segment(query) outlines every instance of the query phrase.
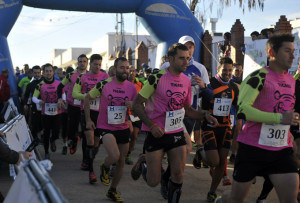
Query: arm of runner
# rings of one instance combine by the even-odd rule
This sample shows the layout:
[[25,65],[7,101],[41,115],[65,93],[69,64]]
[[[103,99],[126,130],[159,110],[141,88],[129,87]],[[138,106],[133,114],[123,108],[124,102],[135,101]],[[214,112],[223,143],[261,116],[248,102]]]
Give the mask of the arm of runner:
[[91,91],[87,94],[86,95],[84,99],[84,110],[86,121],[86,128],[89,129],[96,129],[96,127],[94,123],[92,121],[90,115],[90,101],[96,98],[96,97],[101,95],[102,89],[104,85],[103,81],[101,81],[97,83]]
[[158,138],[164,135],[164,130],[160,128],[157,124],[150,120],[145,111],[145,107],[144,105],[149,98],[155,93],[155,87],[154,87],[157,82],[157,78],[156,75],[150,75],[147,82],[146,82],[144,86],[136,97],[134,101],[133,102],[133,111],[143,122],[146,126],[150,129],[153,136]]
[[[257,122],[266,123],[270,123],[279,124],[280,122],[280,113],[265,112],[253,107],[255,101],[260,92],[263,88],[264,83],[263,82],[264,78],[260,78],[258,81],[258,77],[256,77],[249,75],[241,85],[239,94],[238,103],[239,106],[237,114],[237,118],[240,119]],[[265,73],[262,69],[262,73]],[[254,87],[254,84],[251,83],[256,83]]]
[[94,123],[91,119],[90,114],[90,101],[93,100],[90,95],[91,94],[87,94],[84,99],[84,110],[86,122],[86,128],[88,129],[95,130],[96,128],[95,124]]
[[218,122],[216,118],[212,116],[211,116],[209,112],[205,110],[196,110],[191,107],[191,105],[185,105],[185,116],[186,116],[192,119],[207,120],[207,122],[214,126],[218,126]]
[[40,96],[40,88],[41,84],[38,84],[36,88],[35,89],[34,93],[33,94],[32,101],[37,104],[41,105],[45,104],[43,103],[45,102],[37,98]]
[[58,103],[62,101],[60,101],[62,96],[64,86],[67,85],[70,81],[71,74],[70,73],[66,75],[66,76],[61,82],[57,88]]
[[81,93],[81,88],[82,90],[81,83],[81,74],[77,79],[73,89],[72,96],[75,100],[76,99],[83,100],[84,99],[86,95]]
[[133,103],[133,110],[138,117],[142,120],[145,125],[147,125],[154,137],[159,138],[163,136],[164,132],[164,130],[160,128],[157,124],[150,120],[150,119],[147,115],[145,111],[144,103],[146,103],[147,99],[142,96],[139,93],[134,100]]

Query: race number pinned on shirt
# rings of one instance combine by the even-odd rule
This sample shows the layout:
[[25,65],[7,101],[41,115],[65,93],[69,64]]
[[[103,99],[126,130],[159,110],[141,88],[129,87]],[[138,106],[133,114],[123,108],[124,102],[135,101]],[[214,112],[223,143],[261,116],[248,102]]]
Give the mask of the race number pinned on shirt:
[[81,105],[81,100],[75,99],[74,100],[73,104],[76,105]]
[[125,120],[127,111],[127,107],[125,106],[108,106],[107,108],[108,120],[108,124],[121,124],[125,123]]
[[97,110],[98,111],[99,110],[100,98],[97,98],[93,100],[90,102],[90,110]]
[[261,129],[259,140],[259,144],[261,145],[275,147],[283,147],[288,145],[287,141],[288,139],[288,135],[290,126],[289,125],[273,124],[267,124],[263,123]]
[[165,127],[165,132],[168,132],[177,130],[183,127],[183,120],[185,113],[185,111],[183,107],[182,109],[173,111],[170,111],[166,112]]
[[215,98],[214,102],[213,115],[218,116],[228,116],[230,113],[231,106],[232,102],[232,99],[226,98]]
[[57,111],[58,107],[57,108],[57,103],[45,103],[45,114],[48,115],[57,115]]

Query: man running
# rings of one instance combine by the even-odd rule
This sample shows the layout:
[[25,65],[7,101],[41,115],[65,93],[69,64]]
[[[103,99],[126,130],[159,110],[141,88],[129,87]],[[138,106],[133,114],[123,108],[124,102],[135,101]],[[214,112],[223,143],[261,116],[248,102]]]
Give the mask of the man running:
[[204,148],[200,147],[197,151],[193,163],[195,165],[202,160],[211,167],[212,180],[210,190],[207,195],[207,199],[209,202],[213,202],[217,196],[215,192],[224,174],[226,163],[228,153],[230,149],[232,138],[232,134],[230,118],[230,111],[232,105],[236,107],[239,90],[237,86],[230,80],[233,72],[233,61],[227,57],[225,58],[221,58],[217,69],[217,74],[211,79],[209,87],[205,91],[202,102],[202,109],[209,110],[218,121],[219,125],[215,127],[205,122],[202,126],[203,134],[203,140]]
[[[90,59],[90,69],[88,73],[80,75],[77,80],[74,86],[72,95],[74,99],[78,99],[82,101],[81,104],[81,119],[82,129],[86,137],[87,143],[86,150],[89,169],[89,183],[92,184],[98,181],[97,180],[93,169],[93,162],[95,149],[97,149],[99,145],[99,137],[95,137],[94,141],[94,130],[86,128],[86,124],[85,117],[83,109],[83,101],[86,94],[94,87],[96,83],[109,77],[109,75],[99,70],[101,69],[102,57],[98,54],[93,54]],[[90,104],[90,115],[93,122],[97,124],[97,120],[99,112],[100,102],[100,98],[95,98],[97,99],[92,100]]]
[[239,147],[235,162],[235,166],[233,174],[234,179],[231,192],[224,193],[221,202],[239,203],[244,202],[252,184],[253,179],[257,176],[269,176],[270,179],[274,186],[280,202],[296,203],[299,184],[299,177],[297,171],[297,165],[293,156],[292,141],[290,138],[290,125],[296,125],[300,122],[298,113],[293,110],[295,102],[295,79],[287,72],[293,63],[294,55],[294,37],[290,34],[280,34],[271,36],[266,45],[266,53],[269,60],[269,67],[264,67],[252,73],[242,82],[239,99],[238,103],[239,107],[237,116],[247,121],[238,137]]
[[[191,82],[189,78],[183,74],[187,67],[190,59],[188,49],[184,44],[176,43],[169,48],[168,53],[170,64],[168,68],[160,70],[159,73],[149,76],[148,81],[142,89],[134,101],[133,107],[136,115],[143,121],[142,130],[147,132],[147,136],[145,143],[147,169],[146,179],[148,185],[153,187],[160,183],[161,179],[161,163],[164,152],[167,153],[170,166],[171,176],[169,183],[168,202],[179,202],[183,180],[183,173],[186,160],[186,143],[183,130],[183,119],[185,115],[195,119],[202,119],[206,118],[214,126],[218,122],[205,111],[199,112],[191,107]],[[142,167],[145,174],[146,168]],[[143,106],[146,102],[146,107]]]
[[[56,151],[56,146],[55,141],[59,136],[60,122],[61,118],[60,115],[62,112],[58,104],[58,100],[57,89],[60,83],[60,82],[54,79],[54,70],[52,64],[45,64],[43,67],[44,76],[44,80],[39,83],[36,88],[34,92],[32,100],[33,102],[42,106],[42,120],[44,131],[44,137],[43,139],[44,143],[45,155],[45,159],[50,159],[49,146],[49,140],[51,144],[51,151],[54,152]],[[41,99],[38,99],[40,95]],[[49,137],[51,132],[51,138]]]
[[[72,97],[72,94],[75,83],[77,79],[80,74],[85,74],[88,64],[88,59],[86,55],[83,54],[78,57],[78,65],[77,70],[73,71],[73,72],[66,75],[66,76],[61,82],[58,89],[59,103],[63,106],[63,102],[61,98],[62,96],[62,91],[65,85],[69,84],[70,82],[69,90],[67,93],[68,115],[68,138],[70,142],[69,144],[70,148],[70,154],[74,154],[76,152],[77,148],[77,144],[80,138],[76,137],[76,132],[77,132],[80,119],[81,111],[80,109],[81,101]],[[81,169],[87,171],[88,167],[85,150],[86,141],[83,135],[82,147],[83,145],[83,160],[81,165]]]
[[120,57],[115,60],[114,65],[116,68],[116,76],[99,82],[95,86],[86,96],[84,100],[84,109],[87,129],[96,130],[95,123],[91,120],[90,111],[90,102],[99,96],[101,105],[100,106],[99,115],[97,123],[97,132],[94,136],[101,136],[104,148],[106,149],[108,155],[100,167],[101,172],[100,179],[103,184],[107,186],[110,184],[109,175],[110,166],[116,162],[116,166],[111,184],[106,196],[113,201],[118,202],[122,202],[124,201],[119,195],[116,190],[117,185],[118,185],[123,173],[125,163],[125,159],[129,146],[129,138],[130,134],[128,122],[128,109],[132,107],[132,102],[137,93],[135,86],[127,80],[129,72],[129,63],[126,58]]

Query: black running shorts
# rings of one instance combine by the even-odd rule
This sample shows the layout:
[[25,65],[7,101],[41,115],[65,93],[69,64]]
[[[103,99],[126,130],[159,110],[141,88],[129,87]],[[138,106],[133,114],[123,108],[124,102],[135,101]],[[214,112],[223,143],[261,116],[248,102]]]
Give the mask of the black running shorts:
[[113,134],[116,140],[117,144],[124,144],[129,143],[130,132],[129,128],[123,130],[119,130],[113,131],[107,129],[103,129],[97,128],[95,132],[95,136],[101,137],[99,138],[102,139],[105,135],[109,134]]
[[138,121],[132,122],[132,126],[137,128],[141,129],[142,123],[142,121],[140,120]]
[[163,149],[164,152],[166,152],[174,148],[181,146],[186,145],[186,143],[183,130],[180,132],[169,134],[165,134],[160,138],[155,138],[152,134],[151,132],[146,132],[147,134],[147,136],[145,140],[145,150],[149,152],[151,152]]
[[[83,131],[87,131],[91,129],[87,129],[86,126],[86,121],[84,111],[81,111],[81,123]],[[90,111],[90,115],[91,119],[94,123],[95,126],[97,126],[97,121],[99,112],[97,111]]]
[[256,147],[240,143],[239,142],[239,146],[235,161],[235,165],[233,175],[234,180],[238,182],[247,182],[251,181],[254,177],[259,176],[267,176],[272,174],[297,173],[297,165],[294,157],[292,148],[286,148],[282,150],[278,151],[274,151],[266,150]]
[[224,127],[214,128],[207,126],[202,126],[202,140],[204,147],[205,151],[210,150],[215,150],[223,148],[230,149],[232,140],[232,130],[228,127]]

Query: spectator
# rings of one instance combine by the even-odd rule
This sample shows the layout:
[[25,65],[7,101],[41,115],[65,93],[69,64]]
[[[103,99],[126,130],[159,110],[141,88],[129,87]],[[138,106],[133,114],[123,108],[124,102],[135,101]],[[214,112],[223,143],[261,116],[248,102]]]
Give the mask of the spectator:
[[223,46],[219,41],[217,44],[220,50],[220,58],[226,57],[230,57],[231,47],[231,33],[227,32],[224,35],[224,42]]
[[108,75],[111,77],[114,77],[116,74],[116,68],[113,66],[111,66],[108,71]]
[[268,29],[266,28],[262,30],[261,29],[260,38],[261,39],[268,39]]
[[260,36],[259,32],[255,31],[253,31],[250,35],[252,39],[252,41],[258,40],[259,38],[259,34]]
[[0,110],[2,109],[4,104],[10,97],[10,86],[9,86],[7,78],[8,78],[9,72],[7,68],[3,68],[2,71],[2,72],[0,76]]

